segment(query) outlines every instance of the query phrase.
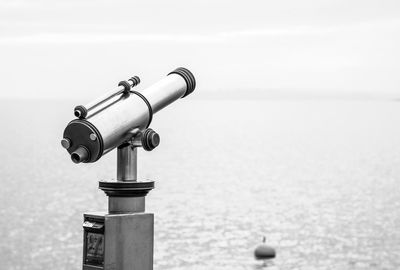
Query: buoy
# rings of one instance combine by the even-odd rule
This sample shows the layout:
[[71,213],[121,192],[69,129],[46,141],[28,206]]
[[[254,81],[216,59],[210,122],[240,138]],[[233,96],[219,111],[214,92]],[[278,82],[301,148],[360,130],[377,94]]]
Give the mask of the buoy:
[[272,259],[276,257],[276,254],[275,249],[265,244],[266,240],[266,237],[263,237],[263,244],[257,246],[254,252],[254,255],[257,260],[266,260]]

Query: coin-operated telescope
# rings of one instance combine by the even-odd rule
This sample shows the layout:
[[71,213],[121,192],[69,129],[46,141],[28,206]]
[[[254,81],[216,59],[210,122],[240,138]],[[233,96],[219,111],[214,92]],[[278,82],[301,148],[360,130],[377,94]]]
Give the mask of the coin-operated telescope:
[[84,214],[83,270],[106,269],[125,270],[129,269],[146,270],[153,269],[153,252],[154,218],[153,214],[145,212],[145,195],[154,188],[154,181],[137,181],[137,148],[142,147],[149,152],[160,144],[160,136],[149,127],[154,114],[173,102],[188,95],[194,91],[196,83],[193,74],[185,68],[177,68],[157,83],[141,91],[131,90],[140,83],[140,79],[136,76],[119,83],[117,88],[85,106],[81,105],[75,107],[74,114],[77,118],[71,121],[65,129],[61,144],[68,152],[73,163],[90,163],[95,162],[113,149],[117,149],[117,181],[99,181],[99,187],[108,195],[108,213],[90,213]]

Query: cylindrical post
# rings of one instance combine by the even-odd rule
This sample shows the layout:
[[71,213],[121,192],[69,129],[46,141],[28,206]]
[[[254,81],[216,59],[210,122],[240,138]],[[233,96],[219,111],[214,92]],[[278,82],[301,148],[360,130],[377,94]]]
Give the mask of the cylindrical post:
[[[118,147],[117,152],[117,182],[137,182],[137,147],[133,146],[130,142],[127,142]],[[115,214],[119,213],[140,212],[144,212],[145,208],[145,197],[117,196],[109,196],[109,213]]]
[[124,143],[124,144],[118,147],[117,154],[117,181],[136,181],[137,179],[137,148],[133,146],[129,143]]

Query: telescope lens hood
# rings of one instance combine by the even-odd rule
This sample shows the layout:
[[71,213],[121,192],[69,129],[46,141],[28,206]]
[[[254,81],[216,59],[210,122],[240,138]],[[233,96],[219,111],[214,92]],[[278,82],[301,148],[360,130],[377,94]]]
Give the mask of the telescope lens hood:
[[196,83],[194,75],[187,69],[182,67],[180,67],[176,69],[168,74],[168,75],[173,74],[177,74],[184,78],[185,81],[187,86],[186,92],[184,96],[182,96],[182,98],[185,97],[193,92],[196,86]]

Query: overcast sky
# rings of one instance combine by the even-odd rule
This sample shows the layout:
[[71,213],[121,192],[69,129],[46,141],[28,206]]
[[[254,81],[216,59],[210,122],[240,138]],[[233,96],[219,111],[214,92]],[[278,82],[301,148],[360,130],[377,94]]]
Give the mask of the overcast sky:
[[326,0],[304,1],[295,0],[281,1],[205,1],[172,0],[164,1],[37,0],[0,0],[0,97],[75,97],[81,95],[88,97],[99,95],[119,81],[133,75],[140,75],[144,86],[154,82],[176,67],[183,66],[192,70],[196,77],[200,91],[259,90],[267,91],[274,89],[301,91],[375,93],[383,95],[387,93],[400,95],[400,1],[369,0],[351,1]]

